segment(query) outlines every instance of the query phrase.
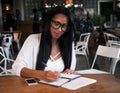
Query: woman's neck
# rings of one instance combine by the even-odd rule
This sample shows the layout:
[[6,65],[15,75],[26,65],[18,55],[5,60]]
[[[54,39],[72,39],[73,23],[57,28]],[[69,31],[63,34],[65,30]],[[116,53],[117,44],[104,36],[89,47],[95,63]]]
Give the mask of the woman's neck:
[[54,45],[58,44],[58,43],[57,39],[52,39],[52,45]]
[[[53,60],[56,60],[61,57],[60,53],[59,44],[58,46],[58,41],[54,39],[52,39],[52,44],[51,57],[55,59]],[[56,57],[56,55],[57,55],[57,56]]]

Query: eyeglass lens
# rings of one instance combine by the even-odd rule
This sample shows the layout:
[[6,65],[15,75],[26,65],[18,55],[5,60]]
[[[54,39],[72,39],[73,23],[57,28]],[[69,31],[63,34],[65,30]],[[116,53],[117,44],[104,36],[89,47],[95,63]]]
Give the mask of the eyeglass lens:
[[61,27],[62,31],[66,31],[67,27],[67,24],[61,24],[60,22],[52,20],[52,24],[54,28],[59,29],[57,28]]

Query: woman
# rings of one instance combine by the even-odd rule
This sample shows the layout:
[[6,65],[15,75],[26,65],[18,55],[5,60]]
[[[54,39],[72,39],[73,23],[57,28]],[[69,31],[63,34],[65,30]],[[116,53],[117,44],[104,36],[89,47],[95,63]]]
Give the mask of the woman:
[[59,6],[54,8],[47,13],[47,17],[42,34],[38,34],[30,35],[25,42],[18,55],[15,62],[12,67],[13,67],[13,73],[19,76],[36,78],[38,79],[42,79],[46,81],[53,81],[57,80],[60,74],[59,72],[68,73],[73,73],[75,69],[76,63],[76,59],[74,49],[73,39],[75,30],[74,31],[74,26],[70,11],[66,8]]

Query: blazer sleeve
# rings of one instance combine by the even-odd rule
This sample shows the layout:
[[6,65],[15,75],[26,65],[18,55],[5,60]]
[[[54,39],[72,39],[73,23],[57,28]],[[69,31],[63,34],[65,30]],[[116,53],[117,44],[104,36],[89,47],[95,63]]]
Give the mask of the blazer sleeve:
[[12,66],[12,73],[15,75],[20,76],[21,70],[25,67],[29,68],[30,69],[35,69],[36,63],[36,58],[38,53],[39,41],[40,40],[38,35],[30,35],[26,40],[23,45],[15,61]]
[[75,70],[76,66],[76,57],[74,47],[74,42],[72,45],[72,54],[71,65],[70,69],[73,70]]

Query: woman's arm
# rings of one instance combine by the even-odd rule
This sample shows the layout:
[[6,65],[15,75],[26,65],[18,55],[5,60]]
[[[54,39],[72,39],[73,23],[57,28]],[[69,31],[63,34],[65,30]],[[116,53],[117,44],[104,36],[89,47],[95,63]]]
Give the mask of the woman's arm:
[[21,71],[21,76],[24,77],[30,77],[38,79],[41,79],[49,82],[54,81],[56,81],[59,77],[59,73],[54,71],[48,71],[34,70],[26,68],[23,68]]
[[13,70],[13,74],[24,77],[30,77],[34,78],[41,79],[48,81],[52,81],[56,80],[59,76],[59,73],[54,71],[45,71],[35,70],[36,64],[36,60],[39,47],[40,37],[39,39],[40,35],[32,35],[28,37],[25,42],[18,55],[13,65],[12,66]]
[[[18,76],[20,76],[20,75],[22,68],[26,67],[31,69],[35,69],[35,65],[34,67],[35,63],[35,59],[36,57],[34,56],[37,56],[37,53],[34,53],[38,51],[37,47],[40,46],[37,44],[39,44],[36,38],[38,37],[35,35],[30,35],[25,41],[21,49],[18,54],[16,59],[12,66],[13,72],[12,70],[13,74],[14,74]],[[36,51],[35,49],[36,47]]]

